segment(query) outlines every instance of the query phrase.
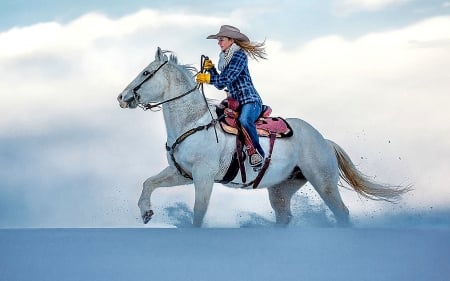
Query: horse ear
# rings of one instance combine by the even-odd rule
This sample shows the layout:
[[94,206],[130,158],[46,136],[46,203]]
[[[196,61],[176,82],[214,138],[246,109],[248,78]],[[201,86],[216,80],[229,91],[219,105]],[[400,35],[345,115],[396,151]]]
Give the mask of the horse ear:
[[157,47],[157,50],[155,56],[155,60],[161,60],[162,51],[160,47]]
[[161,49],[162,48],[158,47],[155,55],[155,60],[160,61],[166,61],[167,59],[167,57]]

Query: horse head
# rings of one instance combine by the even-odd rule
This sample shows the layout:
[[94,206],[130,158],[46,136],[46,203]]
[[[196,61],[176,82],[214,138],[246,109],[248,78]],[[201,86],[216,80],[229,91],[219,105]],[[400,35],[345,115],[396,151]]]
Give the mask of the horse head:
[[139,105],[143,105],[153,103],[157,103],[163,100],[167,88],[169,84],[168,79],[165,74],[164,67],[168,62],[168,57],[158,46],[155,56],[155,60],[142,70],[137,76],[117,97],[120,107],[125,108],[135,108]]

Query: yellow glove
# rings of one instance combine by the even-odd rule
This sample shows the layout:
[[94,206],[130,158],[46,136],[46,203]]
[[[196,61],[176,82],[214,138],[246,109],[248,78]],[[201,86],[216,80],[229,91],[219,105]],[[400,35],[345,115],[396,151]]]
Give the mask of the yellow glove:
[[206,59],[203,64],[203,68],[206,70],[209,70],[213,68],[214,66],[213,62],[209,59]]
[[196,82],[199,83],[208,83],[209,85],[210,81],[210,74],[208,73],[199,73],[196,77]]

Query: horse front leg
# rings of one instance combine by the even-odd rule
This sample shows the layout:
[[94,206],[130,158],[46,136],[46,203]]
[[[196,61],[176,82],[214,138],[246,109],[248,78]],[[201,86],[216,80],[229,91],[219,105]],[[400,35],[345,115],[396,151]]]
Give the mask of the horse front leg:
[[193,174],[195,190],[194,216],[193,221],[193,225],[196,227],[201,227],[206,213],[208,208],[210,199],[212,192],[214,182],[212,176],[205,173],[205,169],[200,169],[199,172]]
[[144,182],[142,192],[138,204],[144,224],[146,224],[150,221],[153,214],[153,211],[151,207],[151,196],[154,190],[160,187],[166,187],[184,185],[193,183],[191,179],[186,178],[180,174],[176,168],[169,166],[162,171],[158,174],[149,178]]

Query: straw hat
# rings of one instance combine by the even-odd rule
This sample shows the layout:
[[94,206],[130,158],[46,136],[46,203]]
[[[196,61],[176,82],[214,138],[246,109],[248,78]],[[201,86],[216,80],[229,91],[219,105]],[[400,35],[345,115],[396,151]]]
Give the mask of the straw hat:
[[241,31],[237,28],[229,25],[222,25],[218,33],[214,35],[210,35],[206,38],[209,39],[216,39],[219,37],[227,37],[238,40],[246,42],[250,42],[249,38],[247,36],[240,32]]

